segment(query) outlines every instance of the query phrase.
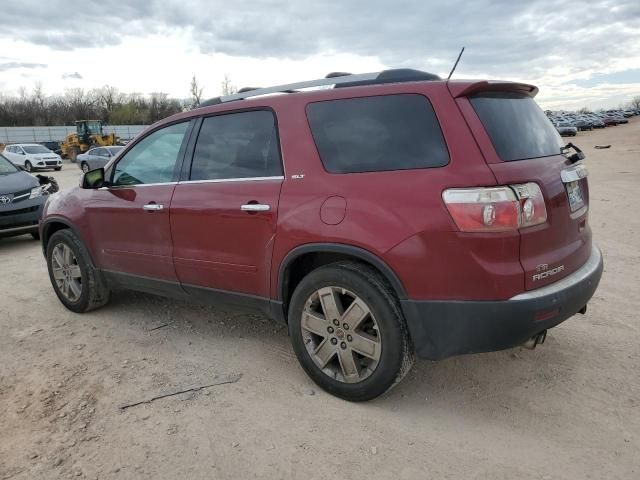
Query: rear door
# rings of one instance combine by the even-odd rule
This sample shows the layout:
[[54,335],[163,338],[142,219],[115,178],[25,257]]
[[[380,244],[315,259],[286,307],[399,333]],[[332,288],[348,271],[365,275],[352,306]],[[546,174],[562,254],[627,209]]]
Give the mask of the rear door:
[[540,225],[520,229],[520,258],[525,274],[525,288],[529,290],[554,282],[576,270],[587,260],[591,252],[591,232],[588,222],[589,193],[585,167],[572,165],[565,155],[561,154],[562,141],[555,129],[529,94],[511,91],[478,92],[467,98],[459,98],[458,102],[499,185],[512,185],[535,181],[540,187],[544,196],[547,213],[547,221]]
[[211,295],[213,289],[265,298],[269,296],[269,283],[272,251],[275,234],[280,190],[284,178],[274,112],[267,110],[252,110],[218,115],[204,118],[194,147],[192,164],[184,173],[185,179],[177,185],[171,204],[171,225],[175,269],[184,289],[194,295]]

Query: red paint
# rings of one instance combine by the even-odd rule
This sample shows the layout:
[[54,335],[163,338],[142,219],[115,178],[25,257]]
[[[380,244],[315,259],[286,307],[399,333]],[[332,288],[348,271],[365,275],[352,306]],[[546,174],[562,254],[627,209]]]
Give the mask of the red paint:
[[[195,183],[178,184],[175,189],[170,211],[175,269],[179,280],[185,284],[234,291],[269,297],[268,287],[274,238],[276,233],[277,209],[282,180],[263,181]],[[271,210],[267,212],[241,212],[239,206],[251,203],[270,204]]]
[[[284,165],[284,179],[241,182],[189,183],[152,187],[136,187],[119,191],[74,189],[51,199],[46,216],[63,216],[79,230],[98,267],[173,281],[279,299],[278,273],[283,258],[296,247],[311,243],[338,243],[364,248],[380,258],[394,271],[411,299],[501,300],[559,279],[561,275],[533,283],[530,275],[540,263],[565,266],[561,276],[570,274],[587,259],[591,248],[591,233],[585,218],[571,220],[559,171],[569,163],[561,156],[529,161],[502,162],[495,153],[487,135],[466,98],[454,98],[476,88],[512,88],[526,91],[527,85],[480,86],[472,82],[414,82],[326,90],[249,99],[185,112],[156,124],[128,146],[127,150],[145,135],[170,121],[242,109],[268,107],[276,113]],[[354,174],[330,174],[324,170],[308,126],[305,109],[309,102],[395,93],[418,93],[428,97],[438,117],[450,155],[450,163],[442,168]],[[484,233],[460,233],[440,195],[447,188],[501,185],[537,181],[545,197],[548,220],[545,224],[517,231]],[[253,201],[271,206],[270,212],[241,213],[240,205]],[[166,205],[163,212],[145,213],[141,206],[152,201]],[[588,198],[587,181],[582,180],[586,202]]]
[[331,196],[321,205],[320,216],[322,222],[328,225],[337,225],[343,221],[346,213],[346,206],[347,206],[345,198],[340,196]]

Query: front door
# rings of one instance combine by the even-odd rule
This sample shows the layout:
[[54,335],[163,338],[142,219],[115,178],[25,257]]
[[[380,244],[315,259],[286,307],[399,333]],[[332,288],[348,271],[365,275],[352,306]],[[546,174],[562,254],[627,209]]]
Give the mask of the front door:
[[129,274],[137,277],[177,282],[172,256],[172,248],[169,215],[169,208],[184,153],[189,122],[182,122],[155,130],[139,140],[112,166],[107,174],[109,185],[94,192],[87,208],[99,268],[112,273]]
[[265,298],[269,296],[269,283],[272,252],[276,229],[278,203],[283,174],[274,114],[267,110],[254,110],[208,117],[203,120],[194,151],[188,179],[177,184],[171,204],[171,226],[174,249],[173,253],[176,272],[183,288],[192,294],[215,297],[219,291],[236,293]]

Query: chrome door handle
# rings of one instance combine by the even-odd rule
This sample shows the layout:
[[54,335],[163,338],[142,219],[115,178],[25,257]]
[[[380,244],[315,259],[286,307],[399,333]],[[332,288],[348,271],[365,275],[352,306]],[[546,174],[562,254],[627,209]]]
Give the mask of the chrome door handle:
[[240,207],[241,211],[246,212],[262,212],[269,211],[270,209],[270,205],[264,204],[245,204]]
[[143,209],[146,211],[159,211],[163,209],[165,207],[161,204],[150,203],[143,206]]

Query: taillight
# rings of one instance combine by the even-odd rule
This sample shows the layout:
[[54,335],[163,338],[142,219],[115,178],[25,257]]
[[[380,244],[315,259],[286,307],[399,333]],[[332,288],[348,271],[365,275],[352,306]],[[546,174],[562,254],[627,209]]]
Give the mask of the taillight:
[[499,232],[508,231],[540,224],[545,222],[547,218],[546,209],[542,193],[537,183],[529,183],[509,186],[494,187],[451,189],[444,191],[442,197],[448,209],[459,229],[465,232]]
[[538,184],[531,182],[530,183],[513,185],[511,187],[515,191],[520,203],[521,209],[520,228],[538,225],[546,222],[547,218],[546,206],[542,192]]

